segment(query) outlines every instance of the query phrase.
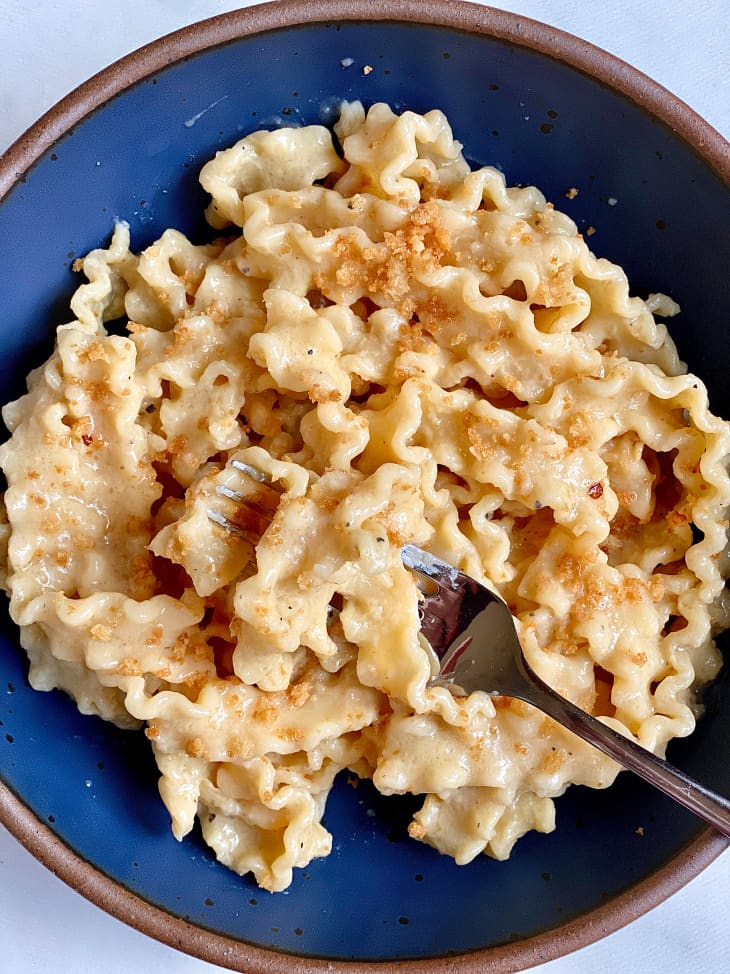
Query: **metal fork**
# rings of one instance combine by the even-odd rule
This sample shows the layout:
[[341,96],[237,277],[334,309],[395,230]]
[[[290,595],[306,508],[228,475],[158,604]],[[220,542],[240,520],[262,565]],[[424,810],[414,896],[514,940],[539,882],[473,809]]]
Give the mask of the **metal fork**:
[[[416,574],[423,597],[420,607],[421,632],[440,662],[438,682],[450,684],[458,692],[484,691],[491,695],[516,698],[532,705],[711,824],[730,838],[730,801],[699,783],[671,764],[587,713],[559,694],[539,677],[525,659],[512,616],[505,602],[479,582],[429,553],[409,543],[400,552],[404,565]],[[221,484],[217,489],[219,495],[250,508],[255,516],[254,520],[229,517],[217,511],[208,511],[208,517],[222,527],[257,544],[266,518],[270,518],[280,495],[265,472],[234,459],[230,464],[253,481],[255,490],[237,491]]]

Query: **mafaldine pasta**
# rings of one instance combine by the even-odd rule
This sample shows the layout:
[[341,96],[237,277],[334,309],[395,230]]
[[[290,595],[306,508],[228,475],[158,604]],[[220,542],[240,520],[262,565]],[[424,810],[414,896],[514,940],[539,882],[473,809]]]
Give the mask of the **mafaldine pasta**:
[[[463,864],[483,852],[503,860],[525,831],[554,829],[554,800],[572,783],[605,789],[618,767],[524,702],[480,692],[465,697],[433,681],[431,656],[419,633],[419,587],[399,556],[405,542],[420,545],[497,591],[510,607],[529,663],[558,692],[657,754],[695,727],[695,690],[715,677],[721,661],[712,637],[729,624],[724,582],[727,570],[730,426],[710,412],[703,383],[685,372],[661,319],[679,310],[667,296],[632,297],[622,269],[594,256],[573,223],[534,188],[509,188],[495,168],[469,169],[441,111],[418,114],[343,104],[335,135],[321,125],[254,132],[207,163],[200,175],[217,240],[197,246],[171,228],[137,257],[126,224],[117,224],[110,244],[77,262],[86,279],[70,302],[74,320],[58,329],[54,354],[28,378],[28,393],[3,409],[11,436],[0,451],[7,480],[4,579],[35,689],[65,689],[81,710],[147,734],[175,835],[181,840],[197,820],[218,860],[273,892],[287,888],[295,869],[329,853],[332,840],[321,819],[337,773],[370,778],[381,793],[423,795],[408,832]],[[282,493],[254,542],[211,521],[211,510],[235,520],[239,504],[217,490],[248,491],[234,459],[266,471]]]

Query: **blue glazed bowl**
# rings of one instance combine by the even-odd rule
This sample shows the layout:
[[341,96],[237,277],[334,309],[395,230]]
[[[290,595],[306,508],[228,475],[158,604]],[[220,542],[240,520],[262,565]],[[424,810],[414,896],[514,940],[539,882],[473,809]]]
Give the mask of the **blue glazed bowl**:
[[[535,183],[583,228],[596,227],[592,249],[626,267],[635,292],[665,291],[684,308],[674,330],[682,354],[707,383],[717,412],[730,416],[729,358],[730,151],[723,139],[676,99],[637,72],[583,42],[525,19],[466,3],[335,1],[326,5],[297,2],[266,5],[214,19],[157,42],[98,75],[49,113],[6,154],[0,169],[2,399],[20,395],[25,374],[51,352],[54,327],[68,316],[73,259],[108,240],[115,217],[129,221],[136,250],[148,244],[168,225],[199,239],[205,232],[197,171],[214,152],[259,127],[330,120],[341,99],[385,100],[398,109],[444,109],[471,162],[501,167],[511,184]],[[523,838],[506,864],[482,858],[463,868],[405,836],[412,802],[382,798],[363,782],[356,790],[339,781],[327,806],[326,823],[334,836],[333,854],[299,873],[287,893],[271,896],[216,864],[198,836],[176,843],[156,790],[156,771],[145,740],[80,714],[62,694],[31,691],[16,630],[4,615],[0,659],[0,818],[40,859],[93,901],[147,933],[205,959],[246,972],[339,970],[363,971],[400,960],[412,971],[461,969],[513,971],[567,952],[619,927],[675,891],[728,844],[685,811],[627,774],[605,793],[574,788],[558,801],[557,831]],[[673,762],[719,790],[730,794],[730,685],[726,676],[708,693],[708,712],[692,738],[671,748]]]

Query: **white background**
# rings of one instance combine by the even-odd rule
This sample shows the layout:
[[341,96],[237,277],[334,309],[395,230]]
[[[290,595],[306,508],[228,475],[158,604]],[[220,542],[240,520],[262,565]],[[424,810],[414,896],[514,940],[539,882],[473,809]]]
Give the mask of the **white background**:
[[[0,152],[58,99],[104,66],[156,37],[187,24],[250,3],[218,0],[40,0],[28,5],[17,0],[0,0]],[[181,954],[130,929],[84,900],[37,863],[7,832],[0,828],[0,974],[77,974],[81,970],[111,974],[215,974],[222,969]],[[620,56],[673,91],[730,139],[730,15],[727,0],[572,0],[528,0],[503,2],[498,6],[558,26]],[[534,974],[614,974],[619,971],[641,974],[726,974],[730,955],[730,850],[681,892],[623,930],[575,954],[532,969]]]

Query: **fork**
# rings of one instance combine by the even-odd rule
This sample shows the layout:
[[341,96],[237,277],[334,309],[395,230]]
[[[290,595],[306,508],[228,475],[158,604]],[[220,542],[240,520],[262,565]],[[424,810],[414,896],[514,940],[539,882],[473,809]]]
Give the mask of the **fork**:
[[[519,699],[532,705],[627,769],[652,784],[730,838],[730,801],[691,778],[687,774],[573,704],[542,680],[525,659],[511,612],[504,601],[486,587],[448,563],[414,545],[406,544],[401,551],[402,563],[415,574],[423,597],[419,607],[421,634],[429,644],[440,664],[437,683],[450,685],[456,692],[467,694],[477,691]],[[244,506],[255,516],[231,518],[215,510],[208,511],[209,519],[225,529],[250,541],[255,547],[281,496],[266,472],[234,458],[230,464],[252,482],[244,493],[222,484],[215,489],[219,495]]]

